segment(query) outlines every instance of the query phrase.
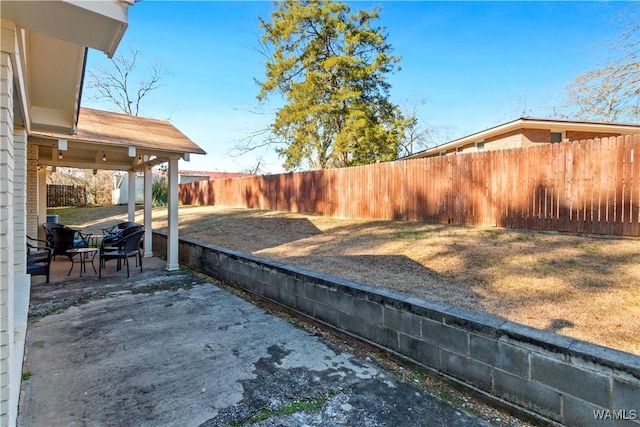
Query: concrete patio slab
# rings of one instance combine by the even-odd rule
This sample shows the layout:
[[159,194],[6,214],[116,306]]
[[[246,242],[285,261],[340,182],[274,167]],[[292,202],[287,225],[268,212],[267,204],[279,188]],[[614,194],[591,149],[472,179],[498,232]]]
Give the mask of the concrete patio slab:
[[134,271],[128,281],[124,272],[111,271],[100,281],[92,274],[48,284],[33,284],[24,372],[31,376],[22,383],[18,426],[425,426],[485,426],[489,424],[438,400],[410,384],[401,382],[378,366],[344,351],[217,286],[215,281],[183,270],[166,272],[160,259],[145,259],[144,272]]

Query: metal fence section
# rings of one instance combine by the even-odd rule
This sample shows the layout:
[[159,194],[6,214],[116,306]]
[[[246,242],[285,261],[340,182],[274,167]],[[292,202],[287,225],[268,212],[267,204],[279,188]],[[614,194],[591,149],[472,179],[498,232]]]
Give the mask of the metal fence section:
[[633,236],[640,236],[640,135],[634,135],[542,145],[528,148],[481,152],[383,163],[350,168],[322,170],[199,182],[180,185],[180,203],[190,205],[211,205],[302,212],[351,219],[384,220],[414,220],[461,225],[480,225],[522,229],[563,231],[581,233]]

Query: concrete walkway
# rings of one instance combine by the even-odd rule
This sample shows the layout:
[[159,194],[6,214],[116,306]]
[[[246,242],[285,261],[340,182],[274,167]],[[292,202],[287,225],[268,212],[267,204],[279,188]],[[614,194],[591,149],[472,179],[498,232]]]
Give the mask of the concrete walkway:
[[93,273],[54,283],[33,285],[24,372],[32,374],[23,384],[20,402],[18,426],[30,426],[340,426],[487,426],[484,422],[430,396],[364,360],[338,349],[305,331],[216,286],[214,280],[208,280],[185,271],[165,272],[161,260],[145,260],[145,271],[133,270],[129,281],[124,272],[109,271],[100,282]]

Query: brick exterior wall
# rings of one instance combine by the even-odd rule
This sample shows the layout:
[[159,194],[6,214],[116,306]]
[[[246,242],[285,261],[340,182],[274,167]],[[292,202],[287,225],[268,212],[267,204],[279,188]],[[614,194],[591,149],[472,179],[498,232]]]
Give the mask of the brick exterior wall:
[[522,137],[522,147],[527,147],[542,143],[551,143],[551,131],[547,129],[521,129]]
[[456,152],[461,153],[472,153],[477,152],[477,149],[475,143],[472,143],[456,149]]
[[[15,382],[15,369],[20,367],[14,359],[14,324],[13,319],[14,283],[14,253],[12,249],[14,237],[13,188],[14,171],[13,154],[13,70],[9,54],[0,50],[0,427],[8,426],[15,423],[17,408],[13,408],[12,397],[15,392],[15,387],[20,387]],[[14,34],[3,27],[2,32],[3,39],[9,36],[13,39]]]
[[599,133],[593,132],[571,131],[567,131],[565,138],[571,141],[580,140],[585,140],[599,138],[611,137],[615,137],[620,135],[620,133]]
[[523,136],[520,130],[516,130],[502,134],[486,139],[484,149],[485,151],[506,149],[522,147]]
[[39,228],[38,213],[39,215],[38,197],[39,193],[38,186],[38,146],[33,144],[27,144],[27,179],[26,222],[26,227],[27,235],[34,238],[38,238],[40,232]]
[[[551,131],[548,129],[529,129],[525,128],[516,130],[485,139],[484,151],[528,147],[544,143],[551,143]],[[619,133],[603,133],[576,131],[567,131],[565,137],[569,141],[619,136]],[[475,152],[475,145],[468,145],[462,148],[462,152]],[[456,148],[446,152],[449,154],[456,152]]]

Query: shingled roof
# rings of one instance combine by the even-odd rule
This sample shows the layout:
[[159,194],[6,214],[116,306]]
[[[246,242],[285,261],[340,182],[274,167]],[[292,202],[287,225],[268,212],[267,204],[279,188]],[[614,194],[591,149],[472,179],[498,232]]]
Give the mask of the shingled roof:
[[133,147],[149,150],[179,153],[206,154],[207,153],[168,121],[147,118],[87,108],[82,107],[79,113],[77,125],[77,131],[74,135],[36,132],[33,136],[53,138],[57,139],[62,138],[72,141],[78,141],[105,144],[116,146]]
[[76,135],[66,138],[88,141],[92,141],[124,146],[133,146],[153,150],[159,150],[183,153],[206,154],[206,152],[174,126],[170,122],[166,121],[86,108],[80,108],[77,131]]
[[[147,118],[87,108],[80,108],[77,124],[77,131],[73,134],[38,132],[31,133],[29,143],[39,145],[39,160],[41,164],[86,168],[97,168],[127,170],[131,168],[138,169],[140,162],[138,158],[147,154],[152,165],[161,163],[176,155],[186,159],[189,154],[206,154],[206,152],[168,121]],[[60,147],[60,141],[68,141],[68,148]]]

